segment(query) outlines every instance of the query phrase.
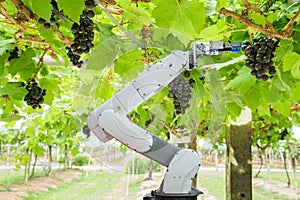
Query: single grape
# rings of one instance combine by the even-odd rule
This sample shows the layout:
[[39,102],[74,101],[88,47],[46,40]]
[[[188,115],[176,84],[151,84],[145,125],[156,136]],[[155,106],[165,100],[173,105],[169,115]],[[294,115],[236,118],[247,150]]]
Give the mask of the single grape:
[[44,25],[46,22],[46,20],[42,18],[39,18],[38,21],[39,24]]
[[44,25],[45,30],[46,29],[50,29],[51,25],[50,23],[46,22]]

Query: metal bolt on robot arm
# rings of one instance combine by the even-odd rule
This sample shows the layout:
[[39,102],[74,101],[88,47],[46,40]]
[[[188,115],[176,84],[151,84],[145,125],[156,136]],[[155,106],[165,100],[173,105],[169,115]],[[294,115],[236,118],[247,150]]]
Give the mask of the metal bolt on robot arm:
[[192,179],[198,171],[201,164],[201,159],[197,152],[190,149],[181,149],[163,140],[144,129],[138,126],[128,119],[127,114],[157,93],[166,86],[183,71],[197,67],[196,57],[203,56],[218,55],[227,51],[234,52],[238,52],[241,47],[241,43],[237,43],[225,44],[221,41],[214,41],[210,42],[194,42],[192,51],[182,52],[184,51],[175,51],[143,72],[123,89],[89,115],[88,122],[88,127],[97,137],[101,142],[106,142],[113,138],[116,139],[128,147],[149,158],[167,167],[167,170],[159,189],[151,193],[153,194],[143,199],[197,199],[197,195],[202,192],[192,187]]

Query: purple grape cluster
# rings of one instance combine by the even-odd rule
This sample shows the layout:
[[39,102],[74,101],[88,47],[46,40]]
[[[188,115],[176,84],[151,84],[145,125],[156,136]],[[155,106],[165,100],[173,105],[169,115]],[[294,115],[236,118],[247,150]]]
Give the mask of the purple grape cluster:
[[191,97],[191,91],[190,84],[185,80],[183,76],[178,76],[171,82],[170,82],[168,86],[169,90],[169,97],[173,99],[174,106],[176,111],[176,114],[184,114],[189,107],[190,107],[189,102],[189,101]]
[[257,78],[255,79],[266,81],[270,78],[272,78],[276,73],[276,69],[272,60],[274,56],[275,51],[278,46],[278,39],[276,42],[275,40],[262,37],[258,37],[260,38],[255,38],[254,37],[253,42],[248,41],[244,41],[243,44],[242,49],[244,53],[247,57],[246,62],[246,66],[251,69],[251,75],[255,76]]
[[94,11],[91,9],[94,9],[96,5],[94,1],[95,0],[85,0],[85,2],[86,10],[83,11],[80,17],[79,23],[76,22],[72,24],[71,30],[74,36],[74,41],[72,45],[71,43],[71,46],[66,48],[67,50],[67,54],[69,58],[73,65],[78,67],[79,69],[82,65],[84,61],[80,60],[80,55],[84,53],[89,53],[89,52],[94,46],[93,42],[94,38],[94,26],[92,18],[95,16]]
[[8,60],[9,62],[14,59],[19,58],[19,49],[17,46],[11,51],[6,50],[8,53],[9,51],[10,56],[9,54]]
[[46,94],[46,90],[41,88],[38,84],[33,78],[32,80],[27,82],[27,84],[25,84],[25,87],[28,92],[25,96],[24,99],[24,101],[34,109],[39,108],[41,108],[41,105],[44,101],[44,97]]

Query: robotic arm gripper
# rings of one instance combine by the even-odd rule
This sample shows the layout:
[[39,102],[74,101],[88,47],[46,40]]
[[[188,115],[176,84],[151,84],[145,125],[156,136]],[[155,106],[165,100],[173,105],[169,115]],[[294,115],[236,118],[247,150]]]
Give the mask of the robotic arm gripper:
[[98,138],[101,142],[106,142],[113,138],[116,139],[128,147],[153,160],[167,167],[167,170],[162,183],[159,189],[153,193],[151,197],[144,197],[144,199],[196,199],[200,191],[192,187],[192,179],[198,171],[201,164],[201,159],[197,152],[190,149],[182,149],[170,144],[144,129],[138,126],[128,119],[127,114],[165,87],[183,71],[191,69],[197,66],[196,62],[196,58],[200,56],[218,55],[225,51],[239,51],[241,43],[225,44],[221,41],[215,42],[194,42],[192,51],[182,52],[184,51],[175,51],[160,61],[154,64],[143,72],[135,79],[129,83],[118,93],[90,114],[88,121],[88,127]]

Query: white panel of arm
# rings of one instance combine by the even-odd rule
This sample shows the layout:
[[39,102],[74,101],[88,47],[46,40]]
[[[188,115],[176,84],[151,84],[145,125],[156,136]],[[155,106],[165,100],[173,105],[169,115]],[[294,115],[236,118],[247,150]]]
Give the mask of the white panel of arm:
[[195,175],[199,169],[201,164],[201,159],[198,153],[190,149],[183,149],[179,151],[178,151],[172,160],[165,175],[163,186],[163,192],[166,193],[188,193],[191,191],[192,179]]
[[128,119],[127,116],[121,115],[115,111],[111,110],[105,110],[99,117],[99,124],[101,124],[103,131],[107,132],[112,136],[127,146],[139,152],[145,153],[151,149],[153,140],[152,135],[145,130],[135,124]]
[[88,118],[88,125],[91,131],[93,131],[96,135],[102,142],[106,142],[112,139],[109,132],[107,132],[103,131],[103,125],[99,123],[99,117],[104,111],[109,110],[113,110],[117,112],[122,115],[126,116],[129,112],[140,104],[144,101],[131,83],[129,83],[122,90],[98,108],[92,113],[90,115]]
[[105,142],[110,141],[108,140],[112,139],[111,135],[107,134],[107,132],[104,132],[103,129],[99,123],[99,118],[100,114],[106,110],[111,109],[115,109],[122,113],[126,114],[127,112],[123,107],[122,105],[116,97],[113,97],[110,99],[105,103],[90,114],[87,121],[88,126],[91,131],[98,137],[100,141]]
[[132,83],[144,100],[146,100],[150,98],[164,87],[170,83],[174,78],[186,68],[188,67],[188,60],[189,54],[186,52],[176,51],[151,67],[138,76]]

